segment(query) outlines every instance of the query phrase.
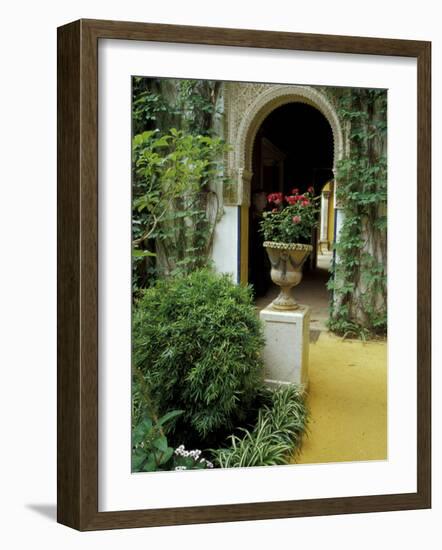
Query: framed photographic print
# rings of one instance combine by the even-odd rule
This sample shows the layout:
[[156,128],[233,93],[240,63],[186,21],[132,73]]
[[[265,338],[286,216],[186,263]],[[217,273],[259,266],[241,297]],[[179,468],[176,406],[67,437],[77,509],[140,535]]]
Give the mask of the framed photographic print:
[[88,20],[79,20],[58,29],[58,521],[79,530],[89,530],[427,508],[431,506],[430,441],[430,42]]

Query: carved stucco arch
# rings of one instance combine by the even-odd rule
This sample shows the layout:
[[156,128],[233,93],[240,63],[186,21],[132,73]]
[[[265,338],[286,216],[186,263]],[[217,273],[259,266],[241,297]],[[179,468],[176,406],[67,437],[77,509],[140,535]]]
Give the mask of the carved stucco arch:
[[[261,125],[269,114],[277,108],[289,103],[298,102],[310,105],[320,111],[329,123],[332,131],[334,145],[333,168],[334,173],[336,165],[343,155],[343,134],[336,111],[325,95],[310,87],[290,85],[272,85],[265,88],[253,98],[241,116],[230,160],[230,173],[237,182],[238,194],[237,198],[238,204],[245,206],[250,205],[250,199],[252,172],[252,156],[255,137]],[[338,185],[335,181],[335,190]]]

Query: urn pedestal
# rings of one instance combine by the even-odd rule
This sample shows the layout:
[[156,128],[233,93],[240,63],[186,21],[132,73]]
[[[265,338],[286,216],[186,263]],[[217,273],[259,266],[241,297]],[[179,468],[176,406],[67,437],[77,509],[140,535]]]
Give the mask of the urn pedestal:
[[264,325],[265,344],[263,354],[265,382],[270,385],[296,384],[305,390],[308,385],[309,339],[310,307],[298,304],[296,310],[276,310],[270,305],[260,312],[260,317]]
[[302,268],[312,249],[311,245],[297,243],[289,244],[265,241],[264,243],[271,265],[271,277],[273,282],[281,288],[280,293],[275,300],[259,313],[264,326],[265,345],[263,355],[266,382],[271,385],[295,384],[306,390],[308,382],[309,340],[310,310],[308,306],[297,304],[292,294],[292,289],[302,281]]

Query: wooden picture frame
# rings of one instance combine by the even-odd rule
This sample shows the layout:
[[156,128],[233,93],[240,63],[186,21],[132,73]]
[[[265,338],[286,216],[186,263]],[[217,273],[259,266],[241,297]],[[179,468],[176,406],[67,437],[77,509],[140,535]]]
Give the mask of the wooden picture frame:
[[[58,522],[80,530],[91,530],[293,517],[427,508],[431,507],[430,334],[431,295],[430,268],[430,174],[431,156],[430,95],[431,43],[420,41],[322,35],[92,20],[80,20],[58,28],[58,461]],[[418,221],[417,269],[418,275],[417,366],[417,493],[412,493],[207,506],[108,512],[98,512],[98,161],[98,43],[99,39],[116,39],[290,50],[411,57],[417,59],[418,83],[417,205]]]

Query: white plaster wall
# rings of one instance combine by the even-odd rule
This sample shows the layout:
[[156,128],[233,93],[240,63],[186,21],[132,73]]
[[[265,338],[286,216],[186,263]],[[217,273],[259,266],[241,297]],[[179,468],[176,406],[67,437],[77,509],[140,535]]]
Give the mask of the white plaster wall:
[[215,268],[218,272],[229,273],[232,275],[234,281],[238,281],[239,274],[238,269],[239,223],[239,208],[236,206],[224,206],[224,212],[220,220],[217,224],[215,230],[212,257]]

